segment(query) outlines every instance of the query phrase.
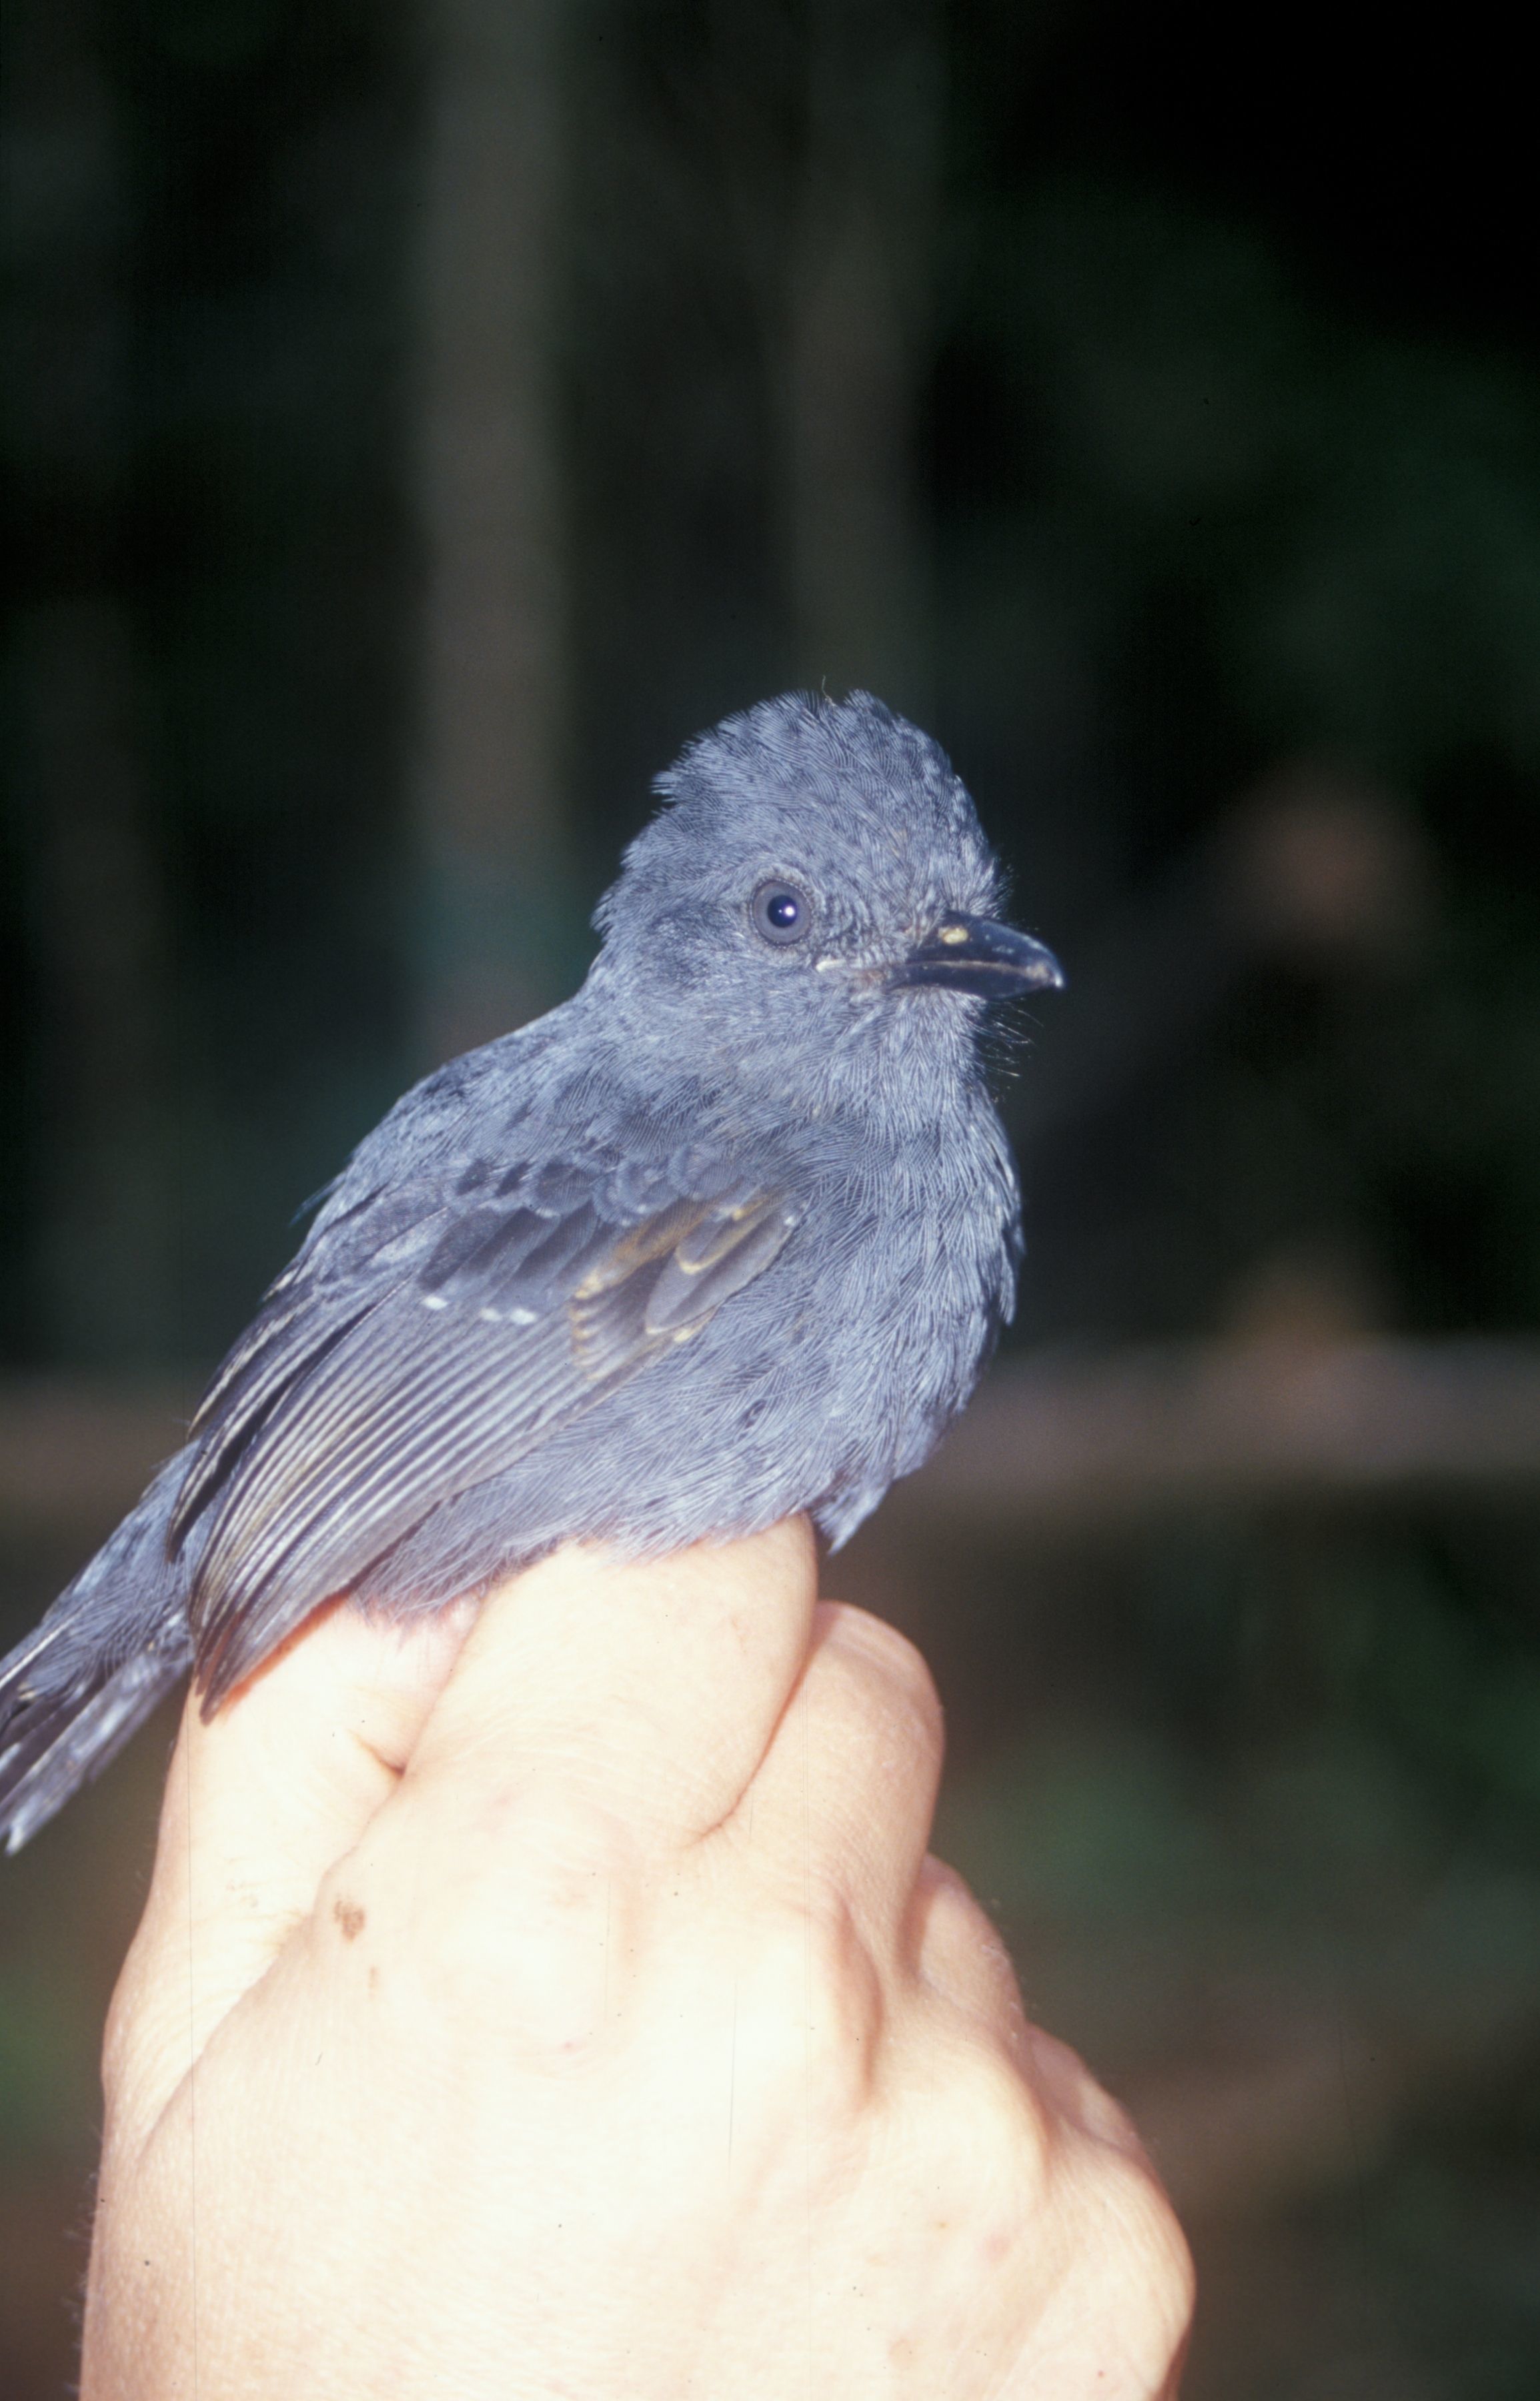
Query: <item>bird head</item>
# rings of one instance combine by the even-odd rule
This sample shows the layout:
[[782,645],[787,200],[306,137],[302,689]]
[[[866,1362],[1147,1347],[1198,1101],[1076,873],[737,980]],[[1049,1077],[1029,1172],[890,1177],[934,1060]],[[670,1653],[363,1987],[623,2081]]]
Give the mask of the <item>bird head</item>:
[[820,1062],[922,1046],[971,1056],[986,1005],[1063,983],[1052,953],[998,919],[999,871],[969,796],[938,744],[870,695],[857,692],[842,702],[796,693],[763,702],[695,738],[655,785],[665,805],[627,850],[621,876],[597,912],[605,945],[598,971],[655,1043],[687,1015],[690,1045],[749,1062],[761,1053],[784,1077],[789,1040],[812,1070]]

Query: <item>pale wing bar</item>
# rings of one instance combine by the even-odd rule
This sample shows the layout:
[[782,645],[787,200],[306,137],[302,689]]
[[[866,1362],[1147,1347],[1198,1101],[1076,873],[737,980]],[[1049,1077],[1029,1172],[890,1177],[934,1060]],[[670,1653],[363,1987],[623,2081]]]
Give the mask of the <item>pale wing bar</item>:
[[249,1348],[233,1379],[221,1379],[227,1420],[213,1396],[201,1416],[210,1443],[179,1504],[183,1521],[210,1513],[191,1602],[206,1712],[323,1598],[348,1588],[436,1506],[513,1465],[544,1436],[704,1324],[775,1260],[795,1228],[783,1197],[738,1189],[726,1198],[679,1198],[623,1230],[598,1222],[590,1198],[558,1221],[519,1208],[483,1216],[470,1242],[442,1243],[408,1284],[396,1280],[364,1314],[328,1329],[322,1348],[300,1351],[284,1343],[285,1321],[272,1329],[284,1363]]

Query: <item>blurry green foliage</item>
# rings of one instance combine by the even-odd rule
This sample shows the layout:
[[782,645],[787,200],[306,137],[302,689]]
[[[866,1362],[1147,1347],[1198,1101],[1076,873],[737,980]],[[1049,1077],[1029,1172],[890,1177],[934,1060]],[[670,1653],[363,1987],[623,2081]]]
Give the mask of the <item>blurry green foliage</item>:
[[7,2159],[46,2160],[70,2147],[68,2133],[79,2104],[80,2061],[89,2053],[89,2028],[78,2023],[52,1982],[30,1976],[23,1970],[0,1972],[0,2163]]
[[1147,191],[1080,183],[1052,187],[960,229],[954,323],[1009,374],[1020,497],[1034,523],[1032,542],[1093,643],[1175,580],[1211,624],[1221,701],[1269,748],[1328,749],[1399,777],[1418,777],[1468,746],[1491,749],[1522,771],[1540,766],[1540,436],[1534,377],[1498,361],[1361,330],[1306,300],[1261,237]]

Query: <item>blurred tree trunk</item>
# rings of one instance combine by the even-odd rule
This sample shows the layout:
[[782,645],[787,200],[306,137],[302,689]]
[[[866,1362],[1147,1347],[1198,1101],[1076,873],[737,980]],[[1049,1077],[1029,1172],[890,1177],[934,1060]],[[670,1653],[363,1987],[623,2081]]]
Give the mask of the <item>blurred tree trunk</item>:
[[432,84],[420,257],[419,501],[426,560],[419,831],[425,873],[419,1048],[425,1062],[449,1056],[537,1012],[559,995],[571,968],[572,911],[563,789],[569,696],[559,475],[553,392],[555,267],[561,190],[560,0],[429,0]]
[[786,569],[799,675],[834,690],[861,684],[923,716],[929,706],[927,573],[916,451],[923,388],[932,346],[932,292],[939,208],[942,52],[932,0],[825,0],[809,10],[803,43],[804,149],[792,194],[786,263],[784,352],[778,364],[781,508]]
[[15,382],[8,438],[30,491],[41,496],[37,519],[23,527],[22,598],[5,666],[26,936],[39,998],[39,1050],[30,1064],[38,1122],[32,1252],[35,1285],[18,1314],[45,1353],[95,1363],[152,1357],[174,1346],[171,1318],[175,1197],[170,1169],[164,915],[143,758],[143,689],[117,556],[128,464],[126,247],[131,214],[119,169],[117,132],[102,56],[104,30],[89,0],[13,0],[4,37],[4,140],[10,162],[6,205],[13,278],[6,302],[13,347],[29,367]]

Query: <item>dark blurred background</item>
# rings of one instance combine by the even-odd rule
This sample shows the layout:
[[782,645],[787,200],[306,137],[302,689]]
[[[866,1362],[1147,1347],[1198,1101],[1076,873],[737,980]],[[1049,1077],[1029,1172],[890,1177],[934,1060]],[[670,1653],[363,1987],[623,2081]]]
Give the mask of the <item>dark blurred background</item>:
[[[1339,6],[1248,18],[1188,0],[9,0],[0,35],[3,561],[0,565],[0,1637],[17,1633],[119,1512],[295,1239],[293,1214],[413,1074],[562,995],[589,955],[587,913],[681,738],[789,682],[872,685],[946,741],[1012,868],[1016,912],[1059,949],[1071,975],[1003,1089],[1026,1170],[1030,1255],[1018,1326],[974,1416],[832,1571],[835,1587],[901,1618],[936,1664],[953,1730],[942,1837],[1008,1928],[1031,2006],[1135,2107],[1186,2216],[1203,2275],[1192,2401],[1518,2401],[1540,2389],[1540,236],[1519,37],[1490,9],[1428,24]],[[19,2401],[65,2389],[88,2219],[99,2020],[144,1888],[169,1720],[0,1878],[0,2391]]]

